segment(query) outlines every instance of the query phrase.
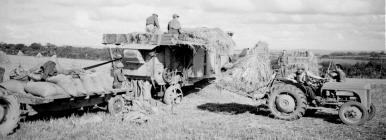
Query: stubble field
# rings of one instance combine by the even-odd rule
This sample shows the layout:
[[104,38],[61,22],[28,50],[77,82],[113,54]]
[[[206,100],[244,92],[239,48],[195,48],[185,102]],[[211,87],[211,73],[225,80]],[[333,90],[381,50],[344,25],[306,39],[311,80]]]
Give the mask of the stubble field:
[[[315,115],[304,117],[299,120],[293,121],[285,121],[273,119],[267,116],[269,112],[263,109],[257,112],[255,104],[252,100],[219,88],[213,85],[205,86],[201,84],[200,89],[194,88],[186,88],[184,101],[180,105],[173,107],[159,104],[157,113],[150,116],[150,121],[146,123],[140,124],[123,121],[121,117],[113,116],[106,113],[102,110],[93,110],[89,112],[80,111],[70,112],[58,112],[54,114],[39,115],[28,118],[20,122],[20,126],[15,133],[1,139],[115,139],[386,139],[386,87],[381,83],[386,83],[386,80],[364,80],[364,82],[373,82],[379,84],[374,84],[371,92],[374,103],[377,109],[376,115],[374,119],[361,126],[349,126],[342,123],[339,119],[336,112],[331,112],[319,111]],[[63,59],[58,60],[64,65],[76,67],[82,67],[98,63],[98,61]],[[21,58],[13,55],[11,58],[12,62],[18,61],[23,65],[30,67],[32,62],[36,62],[33,57],[29,57]],[[107,72],[110,66],[105,66],[97,70]],[[85,120],[92,120],[96,117],[103,119],[84,123]]]

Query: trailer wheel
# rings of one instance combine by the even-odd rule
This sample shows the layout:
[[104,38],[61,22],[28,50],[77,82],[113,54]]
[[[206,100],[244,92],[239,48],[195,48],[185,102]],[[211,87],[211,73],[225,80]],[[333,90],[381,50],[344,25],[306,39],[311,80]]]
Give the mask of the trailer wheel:
[[20,104],[15,96],[9,95],[3,95],[1,96],[0,97],[0,135],[2,135],[4,136],[9,134],[13,132],[13,131],[17,126],[18,121],[19,123],[20,113]]
[[108,100],[108,104],[107,108],[109,113],[113,115],[117,115],[123,112],[124,108],[124,101],[122,97],[123,96],[118,95],[118,96],[113,97]]
[[169,105],[172,104],[180,104],[182,102],[183,94],[183,93],[179,85],[175,84],[177,85],[173,85],[167,88],[165,92],[163,100],[165,104]]
[[352,101],[346,103],[341,106],[338,113],[340,118],[342,122],[348,125],[361,125],[365,123],[367,121],[368,117],[368,112],[362,104],[358,102]]

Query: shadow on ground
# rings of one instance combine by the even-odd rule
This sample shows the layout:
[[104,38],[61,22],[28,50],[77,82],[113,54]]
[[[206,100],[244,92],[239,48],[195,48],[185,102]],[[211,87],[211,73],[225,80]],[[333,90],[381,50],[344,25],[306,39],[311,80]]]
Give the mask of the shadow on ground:
[[182,87],[183,93],[184,91],[184,96],[186,96],[192,93],[194,93],[198,92],[202,89],[206,87],[211,84],[213,84],[211,83],[215,80],[213,79],[203,79],[203,80],[196,82],[194,85],[190,86]]
[[222,113],[234,115],[245,113],[249,113],[257,115],[261,115],[268,116],[268,112],[264,110],[258,111],[258,108],[255,106],[245,104],[231,103],[207,103],[197,106],[198,109],[206,111],[218,113]]
[[[273,117],[268,114],[270,114],[268,108],[265,106],[260,106],[259,108],[255,106],[245,104],[231,103],[207,103],[197,106],[198,109],[211,112],[218,113],[234,115],[242,114],[247,112],[253,114],[257,115],[268,116],[272,118]],[[328,113],[320,111],[319,111],[314,114],[309,115],[305,115],[304,117],[317,119],[321,119],[327,122],[336,124],[340,124],[342,123],[337,114]]]
[[97,108],[91,109],[93,108],[89,108],[87,109],[76,109],[59,111],[51,112],[42,112],[35,115],[29,116],[22,118],[20,122],[29,122],[41,120],[46,121],[48,121],[52,119],[67,118],[73,116],[82,116],[87,113],[95,114],[99,112],[105,112],[105,110]]
[[302,117],[306,117],[318,119],[321,119],[327,122],[337,124],[342,124],[342,122],[337,114],[329,113],[321,111],[319,111],[314,114],[307,115],[309,114],[307,114]]

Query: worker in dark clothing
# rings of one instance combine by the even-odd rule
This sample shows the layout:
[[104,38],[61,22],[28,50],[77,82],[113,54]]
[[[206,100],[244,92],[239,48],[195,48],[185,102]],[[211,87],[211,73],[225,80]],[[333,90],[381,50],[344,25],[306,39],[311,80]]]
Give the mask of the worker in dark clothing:
[[303,87],[306,91],[306,94],[309,100],[310,101],[315,105],[318,103],[316,102],[320,102],[318,98],[316,98],[315,91],[316,91],[316,87],[313,86],[310,79],[312,78],[318,80],[325,80],[325,78],[320,77],[308,71],[306,71],[304,66],[298,66],[297,71],[287,76],[286,80],[287,79],[293,82],[293,83],[297,83]]
[[330,73],[330,77],[331,76],[333,80],[334,78],[336,82],[345,82],[346,80],[346,75],[344,71],[343,72],[343,68],[342,65],[338,64],[335,65],[335,69],[334,71]]
[[174,18],[172,20],[168,22],[168,27],[167,27],[169,35],[170,34],[180,34],[181,32],[181,26],[179,20],[178,22],[179,15],[175,14],[174,13],[172,17]]
[[288,57],[286,56],[287,54],[286,55],[286,50],[283,50],[281,55],[279,57],[277,62],[279,67],[281,68],[279,69],[280,71],[281,76],[284,77],[286,73],[286,64],[288,64]]
[[3,82],[4,82],[3,79],[5,71],[5,69],[4,68],[0,66],[0,83]]
[[154,13],[154,14],[146,19],[146,31],[150,33],[157,33],[159,31],[160,27],[158,20],[158,15]]

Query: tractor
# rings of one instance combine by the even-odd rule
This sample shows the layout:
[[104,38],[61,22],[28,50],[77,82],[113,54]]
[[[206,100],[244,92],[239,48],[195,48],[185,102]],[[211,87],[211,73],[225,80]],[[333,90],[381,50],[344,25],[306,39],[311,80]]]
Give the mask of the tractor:
[[283,120],[298,120],[306,114],[311,115],[319,110],[331,109],[338,110],[339,117],[344,124],[351,125],[361,125],[370,120],[375,116],[376,109],[374,105],[371,101],[370,84],[359,81],[360,80],[349,79],[345,82],[331,82],[327,80],[312,80],[316,96],[320,101],[316,104],[312,103],[309,99],[307,91],[303,85],[295,83],[290,80],[282,78],[277,78],[277,73],[275,72],[272,77],[270,82],[267,85],[268,89],[259,101],[262,101],[269,110],[272,117]]

